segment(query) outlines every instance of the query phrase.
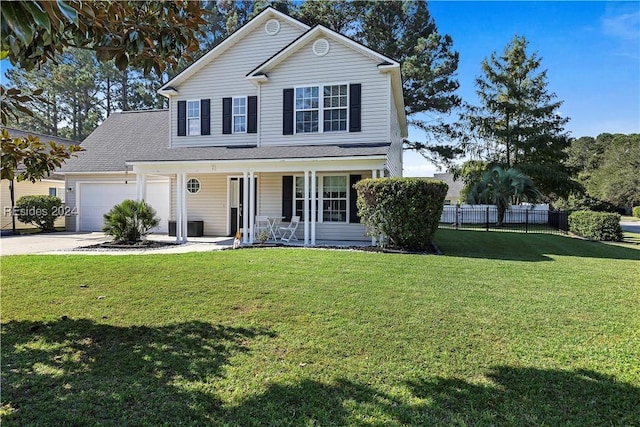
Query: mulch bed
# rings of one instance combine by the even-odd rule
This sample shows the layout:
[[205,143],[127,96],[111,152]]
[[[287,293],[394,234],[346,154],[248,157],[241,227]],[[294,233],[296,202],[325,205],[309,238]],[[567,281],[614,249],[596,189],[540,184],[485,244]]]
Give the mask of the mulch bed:
[[134,244],[127,244],[107,242],[77,248],[74,250],[83,251],[91,251],[122,250],[122,251],[129,250],[150,250],[176,246],[178,244],[174,242],[155,241],[147,240],[148,241],[138,242]]

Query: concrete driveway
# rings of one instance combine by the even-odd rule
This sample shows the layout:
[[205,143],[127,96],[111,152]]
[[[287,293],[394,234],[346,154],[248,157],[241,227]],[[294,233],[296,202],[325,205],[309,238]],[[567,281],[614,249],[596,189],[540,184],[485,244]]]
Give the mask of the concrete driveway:
[[15,255],[45,253],[54,251],[69,250],[83,246],[87,246],[104,242],[108,240],[104,234],[100,232],[90,233],[58,232],[44,234],[40,233],[20,235],[4,236],[0,239],[0,251],[1,255]]
[[[40,233],[11,236],[1,236],[0,241],[0,255],[49,254],[106,255],[125,255],[134,254],[138,255],[156,253],[177,253],[207,251],[226,248],[232,245],[233,240],[227,237],[191,238],[187,244],[172,246],[163,248],[144,250],[116,250],[82,251],[74,250],[81,247],[90,246],[111,240],[104,233],[96,232],[77,233],[73,232],[57,232],[44,234]],[[150,235],[149,240],[175,241],[175,237],[170,237],[166,235]]]

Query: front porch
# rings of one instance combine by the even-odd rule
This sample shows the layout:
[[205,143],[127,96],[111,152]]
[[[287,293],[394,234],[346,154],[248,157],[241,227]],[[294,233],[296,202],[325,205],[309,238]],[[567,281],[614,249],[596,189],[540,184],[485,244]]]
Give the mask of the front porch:
[[[374,243],[357,216],[356,193],[352,186],[361,179],[388,175],[383,156],[375,158],[323,159],[253,161],[215,162],[178,162],[134,164],[138,200],[144,198],[146,182],[153,177],[160,176],[171,179],[170,200],[170,221],[175,223],[175,242],[180,243],[219,238],[214,236],[226,236],[230,246],[239,230],[249,230],[241,235],[241,245],[251,245],[257,240],[256,216],[265,216],[281,219],[281,226],[287,226],[295,216],[300,217],[295,235],[297,239],[289,242],[277,242],[293,246],[366,246]],[[188,222],[198,222],[202,226],[204,237],[192,237],[187,231]]]

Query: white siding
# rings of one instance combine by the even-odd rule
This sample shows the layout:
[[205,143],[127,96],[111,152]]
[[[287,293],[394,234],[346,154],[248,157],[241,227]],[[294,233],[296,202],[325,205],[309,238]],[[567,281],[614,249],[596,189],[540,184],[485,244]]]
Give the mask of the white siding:
[[[200,191],[195,194],[187,193],[186,197],[187,201],[187,220],[192,221],[203,221],[204,231],[204,235],[215,236],[223,236],[227,234],[227,222],[228,218],[227,199],[227,176],[219,174],[189,174],[186,179],[197,178],[200,182]],[[171,216],[172,220],[176,220],[176,181],[174,176],[171,181]]]
[[386,166],[389,171],[391,177],[402,176],[403,138],[402,140],[396,107],[394,102],[391,102],[390,125],[390,136],[392,144],[388,153]]
[[[271,36],[265,33],[263,25],[259,25],[253,32],[249,33],[218,57],[184,82],[178,87],[179,95],[171,99],[172,145],[176,147],[183,146],[241,145],[257,143],[257,134],[238,134],[222,135],[222,98],[238,96],[258,96],[258,88],[244,77],[252,70],[288,44],[302,33],[300,29],[285,21],[280,18],[281,28],[277,35]],[[201,99],[211,99],[211,135],[205,136],[177,136],[177,100],[198,100]]]
[[[356,50],[332,39],[329,53],[321,58],[312,53],[312,45],[316,39],[312,39],[280,64],[268,72],[269,81],[263,84],[259,109],[261,128],[261,145],[306,145],[375,142],[389,142],[389,84],[387,75],[379,72],[377,68],[378,62]],[[362,132],[335,132],[282,135],[283,109],[283,89],[309,85],[341,83],[362,83]]]
[[[201,189],[197,194],[187,194],[187,214],[188,220],[202,220],[204,224],[204,234],[211,236],[227,236],[230,218],[227,186],[228,188],[229,176],[224,174],[194,174],[187,177],[200,179]],[[282,216],[282,173],[261,173],[256,175],[258,181],[256,215]],[[369,240],[365,228],[362,224],[317,223],[316,228],[316,240]],[[176,219],[175,191],[175,178],[172,178],[171,187],[171,218]],[[302,221],[296,234],[299,239],[303,239],[304,226]],[[370,171],[357,171],[350,174],[360,174],[364,179],[371,176]]]

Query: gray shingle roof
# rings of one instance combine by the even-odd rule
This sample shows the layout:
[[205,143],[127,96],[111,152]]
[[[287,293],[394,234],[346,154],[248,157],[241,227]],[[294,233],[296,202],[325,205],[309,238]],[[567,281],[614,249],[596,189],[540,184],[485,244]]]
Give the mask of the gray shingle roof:
[[214,161],[237,160],[280,159],[347,157],[370,156],[383,156],[387,154],[391,143],[352,144],[338,145],[282,146],[256,147],[247,146],[227,147],[189,147],[169,148],[169,112],[165,110],[126,112],[114,113],[97,128],[81,145],[86,151],[79,154],[77,158],[69,160],[62,168],[61,172],[99,172],[124,171],[126,162],[187,161],[209,160]]
[[32,135],[36,137],[39,137],[40,141],[46,144],[47,142],[52,141],[56,142],[57,144],[61,144],[65,146],[77,145],[81,142],[55,136],[29,131],[8,127],[3,126],[2,128],[7,129],[11,137],[15,138],[18,137],[25,137],[28,135]]
[[61,172],[100,172],[125,171],[125,162],[134,156],[141,156],[145,153],[169,146],[169,110],[148,110],[144,111],[117,112],[112,114],[85,139],[81,146],[86,150],[78,154],[77,158],[70,159],[61,167]]
[[138,156],[131,156],[128,160],[133,162],[150,161],[185,161],[208,160],[214,161],[235,160],[282,159],[323,158],[365,156],[386,156],[390,143],[375,144],[328,145],[292,146],[278,146],[256,147],[243,146],[235,147],[198,147],[188,148],[184,147],[160,150],[153,152],[148,152]]

